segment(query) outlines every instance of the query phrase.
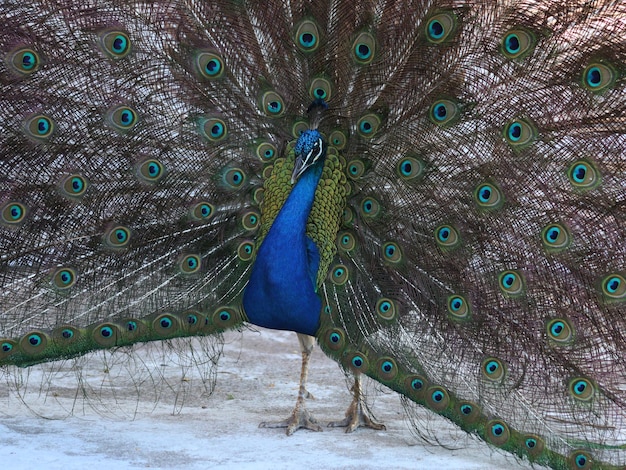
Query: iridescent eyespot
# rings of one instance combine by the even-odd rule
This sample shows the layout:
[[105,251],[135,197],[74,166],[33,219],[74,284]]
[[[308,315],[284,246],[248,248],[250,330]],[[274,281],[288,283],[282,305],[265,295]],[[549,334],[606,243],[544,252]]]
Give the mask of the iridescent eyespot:
[[474,193],[474,197],[476,202],[481,209],[491,210],[499,208],[503,203],[503,197],[500,190],[494,185],[489,183],[485,183],[477,187]]
[[541,235],[544,246],[547,250],[557,252],[565,249],[570,245],[571,239],[568,230],[562,224],[550,224],[543,229]]
[[523,148],[533,142],[536,137],[536,132],[534,126],[529,121],[522,119],[518,119],[510,122],[505,126],[504,133],[505,140],[514,148]]
[[223,140],[228,134],[226,125],[224,121],[218,118],[204,118],[200,120],[200,132],[203,137],[211,142],[217,142]]
[[366,197],[368,198],[363,199],[359,207],[362,215],[369,218],[376,217],[380,212],[380,207],[379,203],[375,199],[371,197]]
[[437,44],[441,43],[449,39],[455,30],[456,26],[456,16],[450,12],[444,12],[446,13],[441,13],[434,16],[426,23],[426,37],[429,42]]
[[183,331],[187,334],[193,335],[200,334],[203,330],[208,324],[208,319],[205,314],[200,313],[199,311],[193,310],[188,310],[175,315],[177,324],[181,327]]
[[582,401],[590,401],[593,397],[595,392],[594,387],[588,379],[579,377],[570,380],[568,388],[571,396],[577,400]]
[[347,163],[347,174],[350,179],[356,180],[363,176],[365,169],[365,164],[360,160],[353,160]]
[[196,220],[201,221],[205,221],[210,219],[214,214],[215,209],[210,203],[206,202],[201,202],[196,204],[191,208],[190,213],[191,217]]
[[256,230],[260,222],[260,214],[256,211],[249,211],[244,213],[241,219],[241,222],[244,229],[250,231]]
[[47,347],[49,339],[47,335],[40,331],[31,331],[22,337],[19,343],[21,348],[25,353],[35,355],[40,355]]
[[105,235],[105,243],[109,246],[113,248],[120,248],[126,246],[129,242],[131,237],[130,230],[123,226],[117,226],[109,230]]
[[88,184],[85,178],[78,174],[74,174],[68,176],[62,181],[60,186],[62,193],[66,196],[73,198],[79,198],[84,195],[87,189]]
[[402,179],[407,180],[411,180],[418,177],[422,174],[424,168],[422,162],[415,158],[411,157],[406,157],[398,162],[397,169],[398,174]]
[[570,463],[570,468],[578,470],[588,470],[593,468],[593,461],[591,455],[587,452],[578,450],[571,453],[568,459]]
[[42,342],[42,340],[41,336],[34,334],[32,334],[28,336],[27,340],[30,345],[35,346],[40,346]]
[[582,79],[583,86],[594,93],[600,93],[613,85],[617,78],[617,73],[612,66],[599,63],[590,63],[585,69],[583,73],[583,81]]
[[193,254],[184,255],[180,258],[178,262],[178,266],[180,270],[183,274],[191,274],[195,273],[199,271],[201,267],[201,260],[200,256]]
[[152,329],[161,337],[170,337],[178,332],[179,325],[179,321],[177,317],[172,315],[166,314],[161,314],[154,319],[152,323]]
[[159,181],[165,174],[165,168],[158,160],[154,159],[149,159],[139,164],[137,173],[140,178],[146,182],[151,183],[155,183]]
[[434,102],[430,107],[429,114],[431,121],[440,126],[445,126],[454,122],[459,116],[459,108],[457,104],[452,101],[446,99],[442,99]]
[[127,131],[131,129],[137,124],[138,120],[137,113],[131,108],[127,106],[120,106],[113,109],[109,114],[109,121],[117,130],[122,132]]
[[411,382],[410,380],[411,389],[415,391],[419,391],[423,389],[425,385],[423,380],[419,378],[412,378]]
[[279,117],[283,115],[285,110],[284,104],[283,100],[279,94],[273,91],[268,91],[263,94],[261,98],[261,109],[267,116],[272,117]]
[[74,270],[70,268],[58,268],[52,275],[52,282],[54,287],[59,290],[63,290],[71,288],[76,282],[76,274]]
[[605,296],[611,300],[626,300],[626,279],[622,275],[615,273],[604,277],[601,284],[602,286],[602,291]]
[[320,35],[317,25],[312,20],[304,20],[298,27],[295,34],[295,42],[299,49],[305,52],[310,52],[314,51],[318,48]]
[[256,148],[256,154],[259,159],[264,163],[270,162],[275,158],[277,154],[277,150],[275,146],[268,142],[261,142]]
[[499,286],[502,292],[510,296],[516,296],[522,294],[524,290],[524,282],[522,277],[520,273],[516,271],[509,270],[501,273],[498,275]]
[[441,387],[437,386],[434,386],[429,388],[425,394],[426,404],[432,409],[436,411],[442,411],[447,408],[450,402],[450,398],[447,391]]
[[568,170],[568,178],[571,184],[577,189],[585,191],[598,187],[601,181],[600,174],[593,164],[591,162],[583,160],[578,160],[571,165]]
[[240,169],[236,168],[231,168],[224,173],[223,180],[229,188],[235,189],[241,187],[245,180],[245,175]]
[[100,347],[107,348],[118,345],[121,334],[119,327],[117,325],[110,323],[104,323],[96,326],[93,330],[91,335],[93,339]]
[[508,32],[502,40],[500,48],[502,53],[509,59],[517,59],[528,55],[533,49],[535,45],[535,38],[530,32],[520,29],[516,29]]
[[222,329],[231,328],[241,322],[241,317],[236,310],[230,307],[220,307],[214,311],[212,318],[212,323]]
[[470,306],[466,299],[462,296],[458,295],[454,295],[447,298],[447,309],[451,316],[452,320],[465,320],[469,318],[470,314]]
[[3,359],[8,357],[16,352],[16,343],[12,340],[10,340],[4,339],[0,341],[0,359]]
[[239,244],[237,251],[238,258],[244,261],[249,261],[253,256],[255,247],[253,242],[247,240]]
[[528,454],[533,457],[541,454],[545,446],[544,440],[535,435],[529,434],[523,436],[524,448]]
[[485,426],[485,438],[493,444],[500,446],[506,444],[510,437],[510,431],[507,425],[503,422],[498,420],[488,422]]
[[344,265],[336,265],[335,267],[331,268],[330,273],[330,279],[333,284],[338,285],[342,285],[346,283],[349,277],[349,272],[348,268]]
[[220,308],[215,311],[213,318],[219,323],[225,324],[229,323],[234,316],[234,313],[232,309],[228,308]]
[[314,79],[309,87],[309,93],[310,97],[314,100],[322,100],[326,102],[332,98],[332,87],[330,81],[324,78],[319,77]]
[[481,408],[477,404],[470,402],[460,402],[457,408],[460,415],[464,423],[471,424],[478,420],[481,416]]
[[38,114],[30,117],[26,120],[25,125],[26,132],[32,137],[38,140],[45,140],[49,138],[52,134],[55,128],[54,123],[51,118],[47,116],[42,114]]
[[378,316],[383,321],[387,322],[395,320],[397,311],[396,309],[395,302],[390,299],[386,298],[382,298],[377,301],[375,309]]
[[435,230],[435,239],[437,244],[442,248],[446,250],[450,250],[459,246],[460,242],[460,237],[458,231],[452,225],[447,224],[439,226]]
[[330,144],[336,148],[337,150],[341,150],[345,148],[347,142],[347,138],[344,132],[338,130],[334,130],[330,135],[329,140]]
[[78,329],[70,325],[62,325],[54,329],[52,333],[52,338],[56,344],[61,344],[64,346],[68,346],[74,343],[80,339],[81,333]]
[[506,369],[504,365],[499,359],[490,357],[483,360],[481,367],[481,371],[484,377],[491,381],[495,382],[499,382],[505,377]]
[[556,318],[549,321],[546,326],[546,331],[549,339],[556,343],[560,345],[568,344],[572,342],[574,338],[574,331],[568,320],[560,318]]
[[25,219],[27,211],[25,206],[18,202],[8,202],[2,207],[1,212],[2,222],[11,225],[15,225],[21,223]]
[[14,51],[10,56],[8,63],[12,66],[13,70],[23,75],[28,75],[39,69],[41,62],[39,55],[33,50],[29,48],[21,48]]
[[369,113],[358,120],[357,125],[357,130],[359,134],[363,137],[367,138],[371,138],[377,132],[381,122],[380,118],[374,114]]
[[203,77],[210,80],[218,78],[222,76],[224,69],[224,64],[222,58],[217,54],[210,52],[199,52],[195,59],[195,65],[198,71],[201,75]]
[[359,34],[353,43],[352,49],[354,58],[357,63],[363,65],[370,64],[374,59],[376,47],[376,42],[373,35],[369,33],[364,32]]
[[399,263],[402,259],[402,253],[400,247],[396,243],[392,242],[386,242],[382,247],[383,259],[388,262],[393,263]]
[[131,42],[128,35],[124,32],[120,31],[110,31],[101,35],[101,41],[100,41],[102,49],[106,52],[109,57],[115,59],[119,59],[124,57],[131,51]]
[[426,391],[428,386],[427,380],[423,377],[418,375],[410,375],[405,378],[404,383],[404,387],[407,396],[414,400],[423,400]]
[[336,351],[343,349],[345,342],[345,335],[343,331],[339,329],[336,328],[329,330],[325,336],[326,338],[326,344],[331,350]]
[[365,355],[359,352],[355,352],[347,355],[344,360],[347,366],[354,371],[359,372],[363,372],[367,371],[369,367],[369,363]]
[[394,379],[398,374],[398,370],[397,366],[395,362],[392,358],[388,357],[384,357],[378,360],[377,367],[377,371],[381,379],[386,381],[390,381]]
[[348,252],[354,249],[356,245],[356,240],[354,236],[351,232],[347,231],[342,231],[344,232],[339,232],[337,240],[337,247],[344,252]]

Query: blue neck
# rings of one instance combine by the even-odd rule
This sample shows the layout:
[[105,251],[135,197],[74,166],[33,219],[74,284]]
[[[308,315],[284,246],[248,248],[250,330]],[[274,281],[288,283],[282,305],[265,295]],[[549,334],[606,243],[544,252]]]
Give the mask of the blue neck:
[[306,225],[314,199],[316,189],[322,173],[323,161],[319,161],[305,172],[296,183],[270,229],[258,251],[249,282],[244,292],[243,303],[248,319],[256,325],[276,329],[289,330],[310,335],[314,335],[318,327],[321,308],[321,301],[316,292],[315,280],[319,263],[319,252],[316,246],[306,235]]

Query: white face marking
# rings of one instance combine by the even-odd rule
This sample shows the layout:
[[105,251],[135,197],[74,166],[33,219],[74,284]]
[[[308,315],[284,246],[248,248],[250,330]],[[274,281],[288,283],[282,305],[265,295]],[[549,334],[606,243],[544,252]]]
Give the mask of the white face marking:
[[313,164],[319,159],[322,154],[323,150],[323,142],[321,138],[319,138],[316,143],[307,154],[304,160],[304,166],[308,167]]

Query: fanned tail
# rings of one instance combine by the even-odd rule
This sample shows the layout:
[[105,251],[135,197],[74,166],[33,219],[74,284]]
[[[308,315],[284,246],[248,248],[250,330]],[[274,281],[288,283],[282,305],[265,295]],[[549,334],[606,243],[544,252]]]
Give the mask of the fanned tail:
[[[362,2],[357,5],[341,2],[89,2],[30,3],[6,2],[0,8],[4,61],[0,65],[0,148],[0,365],[23,366],[151,341],[204,335],[211,360],[219,356],[220,333],[247,320],[240,303],[259,242],[289,191],[288,183],[267,183],[292,156],[290,143],[310,126],[304,117],[311,102],[323,99],[329,107],[317,124],[327,139],[329,160],[346,175],[322,180],[319,186],[333,197],[317,197],[306,229],[325,259],[318,273],[318,291],[324,302],[317,338],[322,348],[348,370],[366,374],[403,395],[409,403],[421,404],[497,447],[556,469],[619,468],[625,461],[624,417],[626,258],[624,171],[626,165],[625,6],[618,2]],[[346,193],[347,201],[336,240],[318,227],[329,228]],[[197,363],[197,343],[193,343],[185,367]],[[282,198],[265,198],[268,188],[278,187]],[[159,377],[147,368],[136,383]]]

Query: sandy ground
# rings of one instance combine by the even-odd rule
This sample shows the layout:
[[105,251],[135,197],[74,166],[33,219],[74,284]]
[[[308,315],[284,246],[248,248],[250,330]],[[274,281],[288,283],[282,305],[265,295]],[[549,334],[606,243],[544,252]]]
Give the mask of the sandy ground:
[[[5,375],[0,387],[0,459],[4,468],[87,469],[269,469],[345,469],[412,468],[449,470],[532,468],[526,464],[458,431],[445,420],[424,411],[421,419],[426,433],[436,437],[439,443],[423,441],[411,433],[398,395],[371,382],[366,385],[369,405],[376,418],[387,426],[386,432],[362,429],[347,435],[341,428],[325,428],[323,432],[299,431],[289,438],[282,429],[264,429],[257,427],[261,421],[282,419],[289,414],[295,401],[300,363],[298,344],[295,333],[261,331],[230,332],[217,371],[217,382],[212,395],[202,394],[202,387],[192,388],[183,401],[180,391],[162,383],[157,387],[161,396],[156,405],[145,388],[128,392],[133,386],[126,383],[115,384],[113,398],[105,396],[95,404],[93,399],[84,400],[74,385],[63,386],[63,373],[48,379],[46,370],[28,369],[28,383],[45,385],[26,389],[19,400],[11,390],[25,376]],[[312,362],[308,389],[316,398],[308,402],[308,408],[321,424],[342,418],[350,399],[347,383],[339,367],[316,348]],[[81,377],[89,375],[87,368],[94,364],[94,376],[101,375],[102,361],[86,362]],[[180,382],[180,369],[163,364],[163,368],[172,374],[172,383]],[[45,383],[60,385],[53,393]]]

